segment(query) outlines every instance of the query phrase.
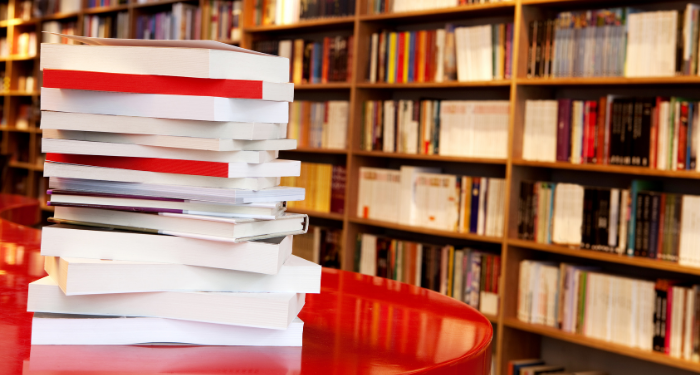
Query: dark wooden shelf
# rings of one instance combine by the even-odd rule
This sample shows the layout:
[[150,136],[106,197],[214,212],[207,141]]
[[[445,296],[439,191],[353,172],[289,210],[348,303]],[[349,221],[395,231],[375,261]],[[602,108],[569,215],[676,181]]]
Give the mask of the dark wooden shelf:
[[304,148],[299,148],[291,150],[282,150],[279,152],[299,152],[304,153],[325,154],[332,154],[345,155],[349,152],[345,149],[338,149],[316,148],[312,148],[306,147]]
[[288,208],[286,212],[294,213],[305,214],[312,217],[316,217],[326,219],[341,221],[345,218],[343,214],[328,212],[322,212],[311,210],[296,208]]
[[458,81],[442,82],[420,82],[398,83],[385,83],[381,82],[373,83],[365,82],[356,84],[357,88],[368,89],[418,89],[441,88],[452,88],[475,87],[490,87],[494,86],[501,87],[507,87],[511,85],[511,80],[490,80],[486,81],[470,81],[462,82]]
[[84,11],[85,14],[100,14],[104,13],[117,12],[127,10],[128,10],[130,5],[126,4],[124,5],[115,6],[107,7],[102,7],[86,8]]
[[344,17],[334,17],[305,20],[294,24],[274,25],[250,26],[242,28],[244,32],[252,33],[256,33],[276,31],[284,31],[302,29],[325,28],[329,26],[346,26],[354,24],[355,16],[348,16]]
[[509,12],[513,12],[515,7],[516,1],[503,1],[495,3],[474,4],[462,5],[454,7],[392,13],[370,14],[360,15],[359,19],[362,21],[394,21],[405,20],[414,22],[423,19],[439,18],[446,16],[466,16],[477,15],[481,16],[484,13]]
[[518,78],[516,81],[518,85],[529,86],[554,86],[558,85],[562,86],[571,85],[647,85],[652,84],[656,85],[663,84],[700,84],[700,76],[675,76],[673,77],[582,77],[560,78]]
[[630,174],[643,176],[666,177],[693,179],[700,179],[700,172],[679,170],[662,170],[645,167],[638,167],[614,165],[592,164],[576,164],[564,162],[549,162],[531,161],[519,159],[513,159],[512,164],[518,166],[523,166],[547,168],[597,172],[621,174]]
[[320,90],[341,89],[350,89],[352,86],[352,84],[348,82],[330,82],[332,83],[310,84],[295,84],[294,87],[295,90]]
[[354,217],[350,217],[348,220],[353,223],[358,224],[385,228],[410,232],[420,233],[434,236],[451,238],[491,243],[503,244],[503,238],[485,236],[474,234],[440,230],[429,228],[415,226],[411,226],[388,222]]
[[418,154],[400,153],[377,151],[356,150],[351,152],[353,155],[382,158],[406,159],[436,161],[459,162],[463,163],[486,164],[493,164],[504,165],[507,163],[507,159],[490,158],[475,158],[455,156],[432,155]]

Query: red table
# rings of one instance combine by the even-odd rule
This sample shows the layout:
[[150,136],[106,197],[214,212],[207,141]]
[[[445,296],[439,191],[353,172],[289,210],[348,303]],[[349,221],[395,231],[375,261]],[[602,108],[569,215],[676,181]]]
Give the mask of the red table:
[[31,314],[26,312],[27,284],[45,275],[40,254],[40,231],[4,219],[14,219],[29,225],[36,216],[37,202],[23,197],[0,195],[0,374],[30,374],[34,375],[65,374],[150,374],[163,373],[186,374],[384,374],[407,373],[444,374],[489,374],[491,358],[490,346],[493,334],[492,326],[486,318],[465,304],[431,291],[386,279],[324,268],[321,294],[308,294],[300,318],[305,322],[303,348],[240,347],[148,346],[30,346]]

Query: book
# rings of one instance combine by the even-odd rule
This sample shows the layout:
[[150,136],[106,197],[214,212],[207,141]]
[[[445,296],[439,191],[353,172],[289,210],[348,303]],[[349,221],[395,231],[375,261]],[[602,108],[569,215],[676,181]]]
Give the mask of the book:
[[256,203],[262,203],[303,200],[305,196],[304,189],[289,187],[274,187],[256,190],[195,187],[163,185],[158,185],[139,182],[117,182],[96,180],[49,177],[49,188],[72,192],[76,194],[99,194],[157,198],[192,200],[233,204]]
[[164,213],[152,214],[78,207],[69,207],[57,206],[53,218],[56,223],[123,229],[149,233],[167,234],[176,236],[197,238],[215,241],[237,242],[305,233],[308,228],[308,219],[307,215],[286,213],[273,220],[260,220],[244,218],[229,218],[186,214]]
[[173,292],[127,293],[96,295],[66,296],[52,278],[48,276],[29,284],[27,310],[33,312],[46,312],[70,314],[109,316],[137,316],[166,318],[261,328],[287,329],[305,303],[305,293],[242,293],[220,292]]
[[47,139],[62,139],[92,142],[97,142],[127,144],[198,150],[214,151],[218,152],[229,151],[269,151],[288,150],[296,148],[296,141],[292,139],[274,139],[246,140],[211,138],[206,138],[187,136],[153,135],[149,134],[132,134],[80,131],[47,129],[42,132]]
[[342,242],[343,230],[328,227],[314,226],[310,226],[306,234],[297,235],[294,241],[292,253],[297,256],[324,267],[340,269],[341,262],[340,259],[343,247]]
[[253,48],[257,51],[289,58],[291,65],[290,70],[292,74],[290,81],[296,84],[320,84],[336,82],[350,82],[352,78],[352,63],[354,43],[354,36],[321,36],[310,40],[301,39],[289,40],[265,40],[253,42]]
[[92,38],[61,35],[88,44],[84,45],[41,44],[41,54],[40,69],[73,70],[78,71],[150,75],[157,75],[216,79],[253,80],[282,83],[289,82],[289,59],[268,55],[213,41],[196,40],[188,41],[119,39],[107,38]]
[[42,97],[41,106],[42,110],[99,114],[196,120],[215,121],[282,123],[288,122],[288,103],[272,101],[225,98],[202,96],[148,94],[138,94],[111,92],[42,88],[41,93]]
[[303,162],[301,165],[301,171],[299,177],[282,177],[280,184],[286,186],[303,188],[305,191],[309,191],[309,199],[288,202],[287,207],[292,210],[295,209],[310,210],[320,212],[324,212],[343,213],[344,208],[346,183],[345,179],[346,175],[346,167],[319,163],[307,163]]
[[59,163],[115,169],[124,169],[151,172],[227,178],[256,178],[288,176],[297,176],[300,172],[300,161],[276,159],[266,163],[255,164],[243,162],[222,162],[140,157],[132,157],[89,155],[46,153],[46,163]]
[[266,274],[277,274],[291,253],[293,240],[291,236],[237,243],[214,241],[207,241],[191,238],[94,228],[63,225],[51,225],[43,228],[41,255],[49,257],[58,257],[100,259],[109,259],[117,261],[148,262],[164,263],[216,268]]
[[204,30],[205,39],[218,40],[224,40],[239,41],[241,37],[242,26],[241,21],[242,1],[232,1],[210,0],[208,8],[204,6],[203,19],[209,21],[209,30]]
[[146,75],[65,70],[43,69],[43,76],[42,87],[46,88],[117,92],[128,93],[200,96],[292,102],[294,85],[289,83],[278,83],[261,81],[214,79],[157,75]]
[[42,152],[48,154],[64,154],[143,158],[156,158],[161,159],[203,161],[225,163],[245,163],[256,164],[272,162],[278,158],[278,150],[260,151],[220,151],[198,150],[162,147],[122,143],[98,142],[42,137],[41,146]]
[[282,202],[235,204],[227,204],[167,198],[152,198],[140,196],[117,195],[56,190],[52,189],[46,192],[50,197],[47,206],[85,207],[138,212],[163,212],[211,216],[248,218],[268,220],[272,220],[284,214],[285,207]]
[[44,136],[50,133],[57,139],[56,132],[48,132],[50,130],[116,133],[185,137],[242,140],[261,140],[285,138],[287,131],[287,124],[249,123],[224,122],[216,121],[203,121],[108,115],[43,111],[41,115],[41,128],[44,132]]
[[302,346],[303,321],[296,317],[286,329],[280,330],[198,322],[150,317],[122,317],[40,313],[34,313],[32,320],[32,345],[130,345],[160,343],[229,346]]
[[231,189],[243,189],[258,190],[279,186],[279,177],[247,178],[238,178],[234,179],[215,177],[165,173],[112,168],[105,168],[61,163],[45,162],[44,167],[44,177],[52,177],[76,179],[83,179],[102,180],[112,182],[137,183],[147,185],[151,184],[184,186],[204,188]]
[[313,19],[350,16],[355,14],[355,0],[344,0],[333,3],[315,2],[306,3],[299,0],[286,1],[276,0],[262,0],[255,2],[254,15],[255,25],[282,25],[295,23]]
[[320,293],[321,273],[321,266],[298,257],[291,255],[284,263],[277,274],[272,275],[259,273],[178,264],[66,257],[45,257],[44,269],[57,283],[66,296],[99,294],[157,292],[237,292],[260,293]]
[[330,101],[322,102],[300,101],[296,101],[290,104],[290,121],[288,127],[287,137],[291,139],[296,139],[299,147],[335,149],[345,149],[347,146],[347,138],[349,101]]

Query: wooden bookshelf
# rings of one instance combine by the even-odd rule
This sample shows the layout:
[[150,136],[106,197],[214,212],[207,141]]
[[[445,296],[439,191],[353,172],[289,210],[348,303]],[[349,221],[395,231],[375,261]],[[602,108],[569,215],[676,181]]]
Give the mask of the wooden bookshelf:
[[[312,225],[315,220],[332,220],[343,227],[342,269],[353,270],[356,236],[366,231],[401,238],[401,233],[424,235],[430,238],[443,238],[446,243],[472,243],[476,249],[481,245],[501,249],[500,309],[498,316],[487,316],[498,332],[494,342],[497,375],[505,375],[508,361],[540,355],[540,338],[546,337],[666,366],[700,373],[700,364],[600,341],[550,328],[517,321],[518,267],[520,261],[535,256],[539,259],[567,257],[584,263],[592,261],[634,267],[653,279],[660,273],[674,273],[700,282],[700,269],[667,262],[517,240],[519,186],[522,181],[546,178],[551,173],[564,172],[586,176],[591,186],[617,175],[649,179],[675,179],[695,182],[700,176],[698,172],[657,170],[645,168],[602,165],[534,162],[522,160],[522,143],[525,101],[529,99],[555,98],[559,89],[619,89],[629,86],[640,96],[655,96],[657,88],[700,88],[700,77],[652,77],[636,78],[614,77],[542,79],[526,77],[527,31],[529,22],[557,11],[605,7],[610,5],[601,0],[517,0],[404,13],[368,14],[365,0],[357,0],[355,16],[310,20],[290,25],[255,26],[250,23],[255,0],[243,0],[241,47],[252,48],[254,41],[315,37],[319,35],[354,35],[352,77],[350,82],[297,85],[295,95],[296,100],[324,100],[342,98],[350,102],[347,149],[335,150],[305,148],[286,152],[310,162],[328,162],[347,166],[347,182],[344,214],[318,212],[294,209],[288,211],[309,214]],[[445,163],[488,171],[492,177],[506,178],[505,232],[503,238],[497,238],[357,218],[358,172],[362,166],[406,165],[441,166]],[[492,159],[361,151],[362,103],[367,100],[412,97],[425,93],[431,97],[444,91],[450,93],[452,98],[477,94],[482,90],[507,90],[511,105],[507,159]],[[422,28],[426,24],[467,21],[477,25],[482,18],[487,22],[514,22],[513,57],[513,79],[488,81],[411,83],[407,84],[370,83],[366,80],[371,33],[386,27]],[[30,151],[29,161],[12,163],[11,181],[3,181],[2,192],[10,192],[17,179],[26,179],[26,195],[39,197],[41,170],[37,145],[42,137],[37,124],[30,124],[29,129],[16,129],[14,122],[17,103],[27,103],[38,97],[39,92],[26,93],[7,91],[0,93],[4,111],[0,152],[7,153],[17,142],[25,142]],[[135,36],[135,18],[138,13],[160,9],[182,0],[170,0],[141,4],[132,1],[124,6],[84,9],[79,12],[28,20],[11,19],[0,22],[0,34],[6,30],[9,42],[16,30],[33,30],[40,32],[42,23],[51,20],[77,20],[79,32],[85,15],[127,11],[130,15],[130,36]],[[36,78],[39,73],[36,57],[14,56],[0,59],[12,87],[17,71],[25,71],[33,65]],[[615,4],[635,5],[635,0],[621,0]],[[8,0],[10,14],[14,14],[15,0]],[[208,0],[186,1],[208,7]],[[42,210],[49,214],[53,207],[43,205]],[[645,2],[665,6],[663,0]],[[233,45],[239,41],[222,40]]]

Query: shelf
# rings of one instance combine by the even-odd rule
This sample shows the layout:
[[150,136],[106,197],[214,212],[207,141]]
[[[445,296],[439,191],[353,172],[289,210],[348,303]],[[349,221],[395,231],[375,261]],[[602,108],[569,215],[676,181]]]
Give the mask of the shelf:
[[555,328],[527,323],[522,322],[514,318],[505,318],[503,322],[505,326],[523,331],[529,332],[556,339],[621,355],[669,366],[696,372],[700,372],[700,363],[688,361],[672,357],[664,354],[643,350],[596,339],[590,338],[577,334],[567,333]]
[[349,152],[345,149],[337,149],[315,148],[310,148],[304,147],[306,148],[299,148],[291,150],[280,150],[280,152],[297,152],[306,153],[327,154],[334,154],[345,155]]
[[309,216],[326,219],[341,221],[344,219],[344,215],[337,213],[330,213],[322,212],[311,210],[296,208],[287,208],[287,212],[293,213],[306,214]]
[[124,5],[105,7],[100,7],[88,8],[84,10],[85,15],[86,14],[99,14],[104,13],[117,12],[127,10],[128,10],[130,5],[126,4]]
[[344,89],[350,89],[352,85],[347,82],[330,82],[332,83],[310,84],[295,84],[294,87],[295,90],[311,90]]
[[356,86],[363,89],[418,89],[441,88],[452,88],[475,87],[491,87],[495,86],[500,87],[507,87],[511,85],[511,80],[491,80],[487,81],[473,81],[461,82],[457,81],[443,82],[420,82],[398,83],[371,83],[367,82],[359,83]]
[[354,24],[355,18],[354,16],[348,16],[344,17],[335,17],[315,19],[303,21],[293,24],[256,26],[244,27],[244,32],[253,33],[276,31],[283,31],[301,29],[326,28],[330,26],[345,26]]
[[12,127],[5,126],[1,127],[0,126],[0,131],[16,132],[29,133],[41,133],[41,129],[39,128],[31,128],[21,129]]
[[668,177],[694,179],[700,179],[700,172],[692,171],[685,171],[661,170],[644,167],[638,167],[614,165],[590,164],[576,164],[565,162],[550,162],[530,161],[520,159],[512,161],[513,165],[558,169],[563,169],[585,171],[609,173],[622,174],[630,174],[643,176]]
[[499,237],[491,237],[469,233],[465,233],[441,230],[415,226],[404,225],[388,222],[354,217],[350,217],[349,221],[356,224],[366,225],[410,232],[425,234],[435,236],[459,239],[491,243],[503,244],[503,239]]
[[493,324],[497,324],[498,322],[498,317],[497,315],[493,315],[484,313],[480,313],[483,315]]
[[37,58],[37,55],[33,56],[17,55],[11,55],[8,59],[7,61],[24,61],[33,60]]
[[516,80],[518,85],[529,86],[529,85],[540,86],[549,86],[584,85],[632,85],[655,84],[700,84],[700,76],[676,76],[674,77],[589,77],[555,78],[519,78]]
[[77,17],[82,13],[80,12],[71,12],[69,13],[59,13],[51,15],[44,17],[41,18],[41,21],[48,21],[59,20]]
[[507,239],[507,245],[514,246],[539,251],[558,254],[575,257],[627,265],[644,268],[653,269],[700,276],[700,268],[683,266],[673,262],[641,257],[634,257],[578,248],[552,244],[544,244],[526,240],[514,239]]
[[372,14],[362,15],[359,17],[361,21],[388,21],[407,20],[414,21],[421,18],[434,19],[438,16],[464,16],[473,13],[496,12],[509,12],[514,10],[515,6],[515,1],[502,1],[504,2],[493,3],[463,5],[454,7],[424,10],[393,13]]
[[140,8],[155,7],[163,5],[167,5],[181,2],[185,3],[189,2],[193,2],[193,0],[159,0],[161,1],[156,1],[138,4],[132,4],[131,7],[134,8]]
[[351,152],[355,155],[371,157],[421,160],[441,161],[469,163],[482,164],[491,164],[506,165],[506,159],[486,158],[477,158],[454,156],[431,155],[417,154],[400,153],[377,151],[369,151],[359,150]]
[[35,96],[40,95],[40,91],[27,92],[25,91],[18,91],[14,90],[16,91],[10,91],[0,92],[2,95],[13,96]]
[[10,167],[13,168],[25,169],[35,171],[43,171],[43,165],[36,165],[31,163],[25,162],[21,162],[11,161],[9,164]]

